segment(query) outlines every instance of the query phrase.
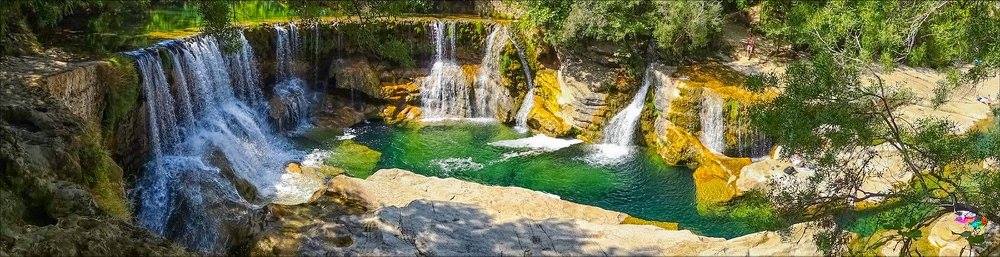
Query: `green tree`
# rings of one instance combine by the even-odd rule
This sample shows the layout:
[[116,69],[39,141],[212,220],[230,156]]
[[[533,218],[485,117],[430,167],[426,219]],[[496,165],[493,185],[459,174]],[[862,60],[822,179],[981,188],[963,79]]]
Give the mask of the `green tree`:
[[896,63],[904,63],[915,66],[941,67],[970,64],[995,66],[1000,60],[1000,41],[995,39],[1000,30],[1000,6],[994,1],[973,0],[951,1],[912,1],[894,0],[872,1],[850,1],[838,0],[816,1],[764,0],[760,5],[760,22],[757,27],[770,37],[793,45],[798,49],[807,49],[813,52],[846,52],[864,63],[880,63],[890,66]]
[[523,17],[529,26],[537,26],[545,29],[546,42],[571,48],[582,47],[582,43],[596,41],[608,42],[619,47],[629,48],[633,45],[654,41],[657,49],[667,56],[677,57],[703,50],[710,49],[722,26],[722,1],[654,1],[650,0],[630,1],[580,1],[558,0],[554,1],[532,0],[522,2],[527,12]]
[[[985,160],[997,157],[997,130],[956,135],[953,124],[943,120],[925,119],[911,123],[901,119],[897,110],[913,101],[911,94],[885,84],[873,70],[862,68],[852,62],[836,58],[832,53],[822,53],[810,59],[798,61],[789,66],[783,81],[784,94],[754,112],[752,122],[784,149],[785,154],[801,156],[817,174],[808,185],[797,185],[782,190],[775,197],[781,211],[791,214],[795,213],[804,219],[822,219],[831,215],[842,216],[854,212],[851,204],[871,199],[881,199],[888,202],[899,201],[924,204],[935,207],[900,232],[916,231],[943,213],[958,208],[970,208],[995,220],[1000,215],[997,211],[999,199],[994,192],[998,184],[992,180],[999,171],[979,165]],[[881,175],[882,170],[870,167],[879,155],[875,150],[877,145],[886,146],[902,160],[903,169],[913,174],[908,188],[889,193],[864,191],[861,186],[866,178]],[[841,249],[836,246],[845,242],[842,232],[846,226],[837,222],[826,222],[828,230],[821,242],[830,250]],[[902,232],[904,245],[902,255],[916,250],[909,246],[919,237]],[[988,242],[976,250],[986,254],[996,251],[997,242]],[[800,210],[811,210],[803,215]]]

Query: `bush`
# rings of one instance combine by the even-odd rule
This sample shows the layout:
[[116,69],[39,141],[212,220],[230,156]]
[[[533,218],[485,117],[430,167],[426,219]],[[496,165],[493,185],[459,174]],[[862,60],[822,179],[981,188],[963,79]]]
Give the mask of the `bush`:
[[546,30],[546,40],[551,44],[573,47],[581,42],[602,41],[627,48],[631,44],[655,41],[657,49],[669,56],[678,56],[707,49],[722,30],[722,9],[720,1],[652,1],[648,0],[636,1],[571,1],[567,0],[547,1],[535,0],[523,2],[528,11],[525,17],[527,21]]

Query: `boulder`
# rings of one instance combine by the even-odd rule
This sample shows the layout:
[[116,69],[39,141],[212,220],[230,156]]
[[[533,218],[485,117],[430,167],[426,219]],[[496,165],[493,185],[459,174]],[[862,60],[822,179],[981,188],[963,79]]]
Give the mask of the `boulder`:
[[[952,212],[948,212],[935,219],[932,223],[920,229],[922,236],[913,241],[910,248],[911,254],[915,252],[919,255],[928,256],[975,256],[974,252],[967,239],[962,234],[967,233],[970,235],[982,235],[985,230],[974,231],[967,225],[956,222],[956,214]],[[903,246],[903,243],[899,237],[892,237],[892,235],[898,235],[897,231],[889,231],[885,233],[890,239],[878,249],[881,254],[885,256],[899,256]]]
[[[838,157],[843,162],[848,164],[847,168],[861,169],[865,176],[861,178],[859,191],[851,193],[860,198],[867,193],[891,193],[907,184],[913,175],[904,162],[901,155],[887,142],[879,145],[867,147],[860,147],[856,150]],[[799,165],[793,165],[786,159],[776,156],[743,167],[736,181],[737,188],[740,194],[753,190],[771,192],[775,189],[787,191],[812,190],[816,188],[803,188],[803,186],[812,187],[811,179],[816,174],[808,160]],[[872,197],[863,201],[852,203],[859,207],[871,206],[882,201],[882,197]],[[829,186],[832,181],[836,181],[840,177],[827,177],[825,181],[821,181],[817,186],[821,188]]]
[[389,94],[381,85],[379,76],[366,59],[359,58],[343,59],[334,59],[330,71],[330,76],[335,82],[336,88],[352,90],[366,94],[369,97],[377,99],[389,99]]

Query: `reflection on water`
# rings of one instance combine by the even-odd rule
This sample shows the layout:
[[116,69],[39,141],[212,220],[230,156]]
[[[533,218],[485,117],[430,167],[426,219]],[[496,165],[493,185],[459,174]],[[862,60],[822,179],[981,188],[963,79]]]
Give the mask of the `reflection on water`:
[[[526,138],[512,129],[499,124],[454,122],[418,128],[389,127],[378,123],[368,123],[357,126],[350,130],[356,141],[382,153],[376,168],[401,168],[428,176],[451,177],[492,185],[521,187],[557,195],[566,200],[622,212],[648,220],[679,222],[681,227],[703,235],[729,238],[754,232],[751,225],[725,219],[701,216],[696,210],[695,195],[691,171],[687,168],[667,165],[654,154],[650,154],[640,148],[612,149],[602,145],[579,144],[575,141],[549,138]],[[337,136],[331,136],[328,140],[335,141]]]

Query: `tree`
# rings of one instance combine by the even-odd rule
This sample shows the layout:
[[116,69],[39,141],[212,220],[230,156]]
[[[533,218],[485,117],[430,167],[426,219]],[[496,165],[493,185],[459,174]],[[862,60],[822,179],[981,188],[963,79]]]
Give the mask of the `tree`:
[[562,0],[552,1],[532,0],[521,3],[526,7],[527,13],[524,17],[529,24],[546,29],[546,39],[549,43],[570,48],[581,47],[580,42],[602,41],[620,47],[627,47],[638,43],[655,42],[656,49],[667,56],[678,57],[710,48],[714,40],[722,30],[722,6],[720,1],[652,1],[648,0],[634,1],[572,1]]
[[[777,202],[782,203],[778,208],[808,221],[825,217],[847,215],[853,211],[853,203],[876,198],[886,202],[922,203],[934,209],[918,218],[919,222],[901,232],[916,231],[945,212],[958,208],[972,209],[994,220],[1000,215],[997,211],[999,198],[990,190],[997,187],[995,180],[999,171],[982,167],[981,163],[989,158],[997,159],[997,130],[955,135],[952,123],[943,120],[925,119],[910,124],[898,116],[898,108],[912,102],[912,95],[884,83],[874,69],[858,66],[847,54],[823,52],[817,56],[790,65],[782,83],[784,94],[754,112],[753,121],[763,132],[790,153],[811,161],[810,166],[817,174],[808,185],[799,185],[775,196]],[[886,146],[901,159],[905,170],[913,174],[909,188],[892,192],[866,192],[861,188],[865,178],[880,176],[881,170],[871,168],[878,155],[874,151],[878,145]],[[826,222],[829,231],[821,242],[844,243],[843,234],[846,225],[838,222]],[[905,245],[902,255],[914,250],[909,247],[920,234],[915,232],[900,234]],[[999,242],[988,242],[978,249],[984,253],[994,250]],[[828,244],[829,249],[838,249],[838,244]],[[800,210],[809,210],[804,216]]]

